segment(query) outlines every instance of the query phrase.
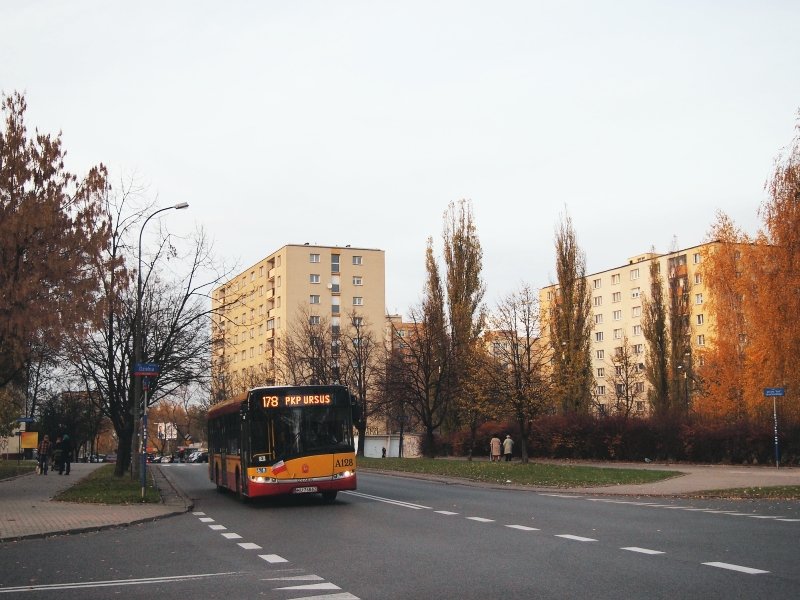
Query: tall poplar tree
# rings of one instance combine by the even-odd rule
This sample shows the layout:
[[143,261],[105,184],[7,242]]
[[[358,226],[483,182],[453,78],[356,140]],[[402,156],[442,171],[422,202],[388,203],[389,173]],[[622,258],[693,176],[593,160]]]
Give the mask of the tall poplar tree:
[[[648,394],[648,399],[653,412],[661,417],[669,413],[669,358],[670,346],[668,328],[668,313],[664,293],[664,285],[661,273],[659,257],[653,257],[650,262],[649,270],[650,278],[650,291],[643,299],[642,327],[644,336],[647,342],[647,348],[645,374],[650,387]],[[655,253],[655,249],[651,249],[651,253]]]
[[587,411],[590,405],[593,382],[591,355],[591,337],[593,326],[591,319],[591,292],[586,276],[586,256],[579,246],[576,232],[569,214],[565,212],[557,225],[555,238],[557,289],[551,304],[548,321],[550,326],[549,337],[552,349],[554,390],[554,402],[562,407],[563,413]]

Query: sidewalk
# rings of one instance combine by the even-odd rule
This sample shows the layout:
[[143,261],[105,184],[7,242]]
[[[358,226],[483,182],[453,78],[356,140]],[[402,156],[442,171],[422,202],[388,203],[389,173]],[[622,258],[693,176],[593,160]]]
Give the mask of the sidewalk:
[[162,504],[110,505],[79,504],[52,501],[52,497],[67,489],[102,465],[87,463],[76,463],[71,466],[72,473],[68,476],[61,476],[51,471],[45,477],[34,473],[8,480],[0,480],[0,542],[68,533],[80,533],[153,520],[185,512],[190,509],[191,503],[172,487],[159,469],[151,467],[157,487],[162,494]]

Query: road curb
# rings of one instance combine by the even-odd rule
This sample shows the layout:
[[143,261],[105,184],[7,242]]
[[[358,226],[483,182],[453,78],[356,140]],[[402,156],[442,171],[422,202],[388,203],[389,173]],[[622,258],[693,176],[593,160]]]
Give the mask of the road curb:
[[183,491],[177,483],[158,466],[154,465],[149,465],[149,469],[153,477],[156,486],[162,498],[162,504],[169,506],[173,506],[179,510],[177,514],[181,514],[194,508],[194,503]]

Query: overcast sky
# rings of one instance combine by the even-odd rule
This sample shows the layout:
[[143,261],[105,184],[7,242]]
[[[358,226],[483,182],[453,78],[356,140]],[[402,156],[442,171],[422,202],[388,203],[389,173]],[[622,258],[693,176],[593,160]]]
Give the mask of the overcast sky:
[[793,138],[800,98],[800,2],[613,2],[332,2],[56,2],[8,0],[0,8],[0,89],[27,93],[29,127],[63,135],[70,170],[79,173],[102,161],[116,173],[137,171],[163,206],[189,201],[190,211],[167,214],[172,229],[203,224],[215,239],[217,253],[246,267],[288,242],[384,248],[387,261],[387,310],[404,312],[419,296],[423,280],[425,240],[433,235],[440,247],[442,214],[450,200],[472,199],[483,250],[489,303],[524,279],[537,287],[548,284],[553,272],[553,228],[566,204],[574,220],[592,272],[612,268],[653,245],[665,252],[674,234],[683,248],[701,242],[720,208],[751,232],[757,228],[757,210],[774,157]]

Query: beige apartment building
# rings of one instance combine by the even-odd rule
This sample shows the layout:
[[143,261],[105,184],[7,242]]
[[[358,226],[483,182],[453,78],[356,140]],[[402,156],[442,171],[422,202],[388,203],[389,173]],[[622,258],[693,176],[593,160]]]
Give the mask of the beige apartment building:
[[383,250],[350,247],[322,246],[305,244],[283,246],[212,292],[212,376],[216,389],[212,394],[212,404],[255,383],[262,385],[281,385],[280,355],[281,341],[291,329],[294,320],[321,318],[330,323],[334,342],[343,320],[353,316],[359,317],[373,332],[375,339],[383,339],[385,312],[385,254]]
[[[658,261],[664,286],[665,299],[669,298],[671,284],[688,297],[690,312],[689,321],[693,360],[702,361],[702,353],[709,341],[709,320],[705,305],[708,299],[700,268],[704,253],[713,243],[688,248],[664,255],[645,253],[629,258],[625,265],[585,276],[592,293],[592,318],[594,326],[592,333],[592,346],[593,372],[595,379],[595,399],[598,407],[605,404],[604,397],[610,400],[614,392],[609,386],[608,378],[610,369],[614,369],[611,356],[621,344],[625,333],[634,356],[640,357],[639,369],[644,370],[646,343],[642,329],[642,298],[650,293],[650,261],[654,258]],[[558,286],[550,286],[540,289],[540,305],[545,312],[542,316],[544,323],[551,309],[547,307],[557,298]],[[636,406],[636,411],[644,411],[646,407],[643,399]],[[646,380],[642,385],[647,386]]]

